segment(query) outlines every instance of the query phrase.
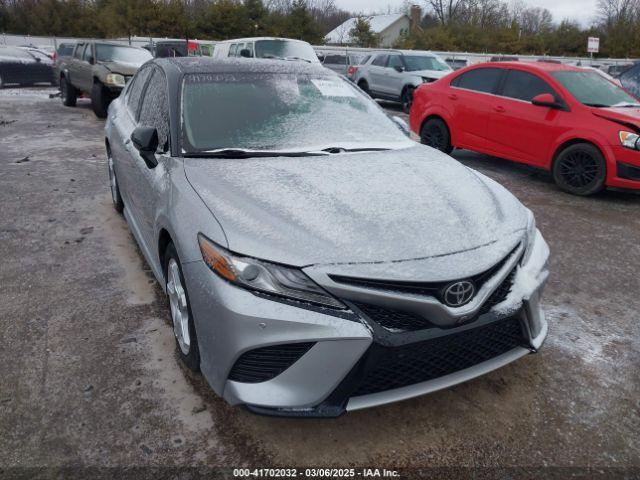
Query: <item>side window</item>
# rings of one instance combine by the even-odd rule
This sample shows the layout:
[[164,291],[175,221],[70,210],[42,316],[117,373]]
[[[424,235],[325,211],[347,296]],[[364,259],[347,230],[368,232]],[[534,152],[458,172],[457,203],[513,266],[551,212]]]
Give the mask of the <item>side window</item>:
[[404,67],[404,65],[402,59],[400,55],[390,55],[389,58],[387,65],[388,68],[403,67]]
[[74,52],[74,58],[79,59],[81,59],[83,51],[84,51],[85,45],[84,43],[78,43]]
[[545,93],[549,93],[553,95],[557,98],[555,91],[543,80],[537,76],[529,73],[517,70],[510,70],[507,75],[501,95],[504,96],[529,102],[537,95]]
[[245,44],[244,48],[248,50],[249,50],[250,53],[249,58],[253,58],[254,57],[254,53],[253,42],[249,42]]
[[157,69],[153,69],[153,74],[147,86],[141,106],[139,124],[156,128],[158,132],[159,146],[159,150],[164,151],[168,150],[169,130],[169,120],[168,99],[166,81],[164,74]]
[[238,45],[236,44],[232,44],[229,49],[228,57],[235,57],[237,52],[237,49]]
[[488,93],[495,93],[498,82],[503,71],[503,69],[495,68],[479,68],[467,72],[457,77],[452,81],[452,85],[461,88]]
[[383,67],[386,65],[387,57],[389,56],[385,55],[379,55],[373,60],[372,65],[377,66]]
[[91,44],[87,44],[84,50],[83,57],[83,61],[87,61],[88,62],[92,56],[92,51]]
[[145,84],[153,68],[145,68],[138,71],[134,77],[131,84],[128,89],[126,102],[129,110],[132,116],[137,120],[137,114],[139,102]]

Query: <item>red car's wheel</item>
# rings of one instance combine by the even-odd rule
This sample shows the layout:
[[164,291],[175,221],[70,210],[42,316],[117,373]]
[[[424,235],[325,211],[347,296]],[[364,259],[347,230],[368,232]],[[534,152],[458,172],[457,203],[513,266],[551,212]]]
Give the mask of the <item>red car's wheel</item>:
[[585,196],[594,194],[602,190],[605,186],[606,174],[606,162],[601,152],[593,145],[586,143],[579,143],[570,146],[562,151],[557,157],[553,167],[553,178],[557,185],[563,190],[573,194]]
[[422,143],[436,149],[448,154],[453,150],[450,140],[450,134],[447,125],[440,118],[431,118],[423,126],[420,133],[421,143]]

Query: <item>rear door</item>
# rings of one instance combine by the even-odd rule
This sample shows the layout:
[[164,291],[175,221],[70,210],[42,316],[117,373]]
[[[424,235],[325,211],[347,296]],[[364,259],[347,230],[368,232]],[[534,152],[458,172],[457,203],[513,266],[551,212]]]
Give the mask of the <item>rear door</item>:
[[483,67],[466,71],[452,80],[445,100],[453,112],[451,128],[455,137],[455,146],[485,151],[487,147],[487,137],[489,117],[493,110],[500,80],[505,70],[497,67]]
[[562,98],[548,82],[534,73],[515,69],[510,69],[506,74],[490,115],[488,132],[489,148],[498,156],[540,166],[548,164],[549,154],[554,140],[560,133],[559,121],[560,117],[571,114],[563,110],[532,105],[531,101],[535,96],[545,93],[552,94],[558,102],[563,103]]

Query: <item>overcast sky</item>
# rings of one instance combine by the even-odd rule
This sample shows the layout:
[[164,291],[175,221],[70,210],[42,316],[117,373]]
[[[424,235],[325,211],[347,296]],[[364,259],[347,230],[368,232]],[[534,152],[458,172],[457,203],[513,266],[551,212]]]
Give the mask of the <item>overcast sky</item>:
[[[589,25],[595,16],[596,4],[597,0],[525,0],[528,5],[533,6],[547,8],[552,12],[555,21],[558,22],[566,18],[578,21],[584,26]],[[386,11],[389,6],[392,10],[402,5],[402,0],[335,0],[338,7],[351,11],[364,13]],[[424,1],[417,1],[416,4],[424,5]]]

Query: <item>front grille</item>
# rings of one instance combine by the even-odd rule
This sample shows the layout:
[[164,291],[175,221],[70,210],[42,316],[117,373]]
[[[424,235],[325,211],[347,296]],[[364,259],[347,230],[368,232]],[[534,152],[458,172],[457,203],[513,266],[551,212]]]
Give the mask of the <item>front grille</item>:
[[228,377],[231,380],[246,383],[257,383],[273,379],[292,365],[304,355],[316,342],[306,342],[302,343],[282,344],[259,348],[248,351],[242,354],[235,363]]
[[490,311],[493,307],[505,300],[512,289],[517,271],[517,267],[514,267],[511,271],[489,298],[483,305],[480,311],[481,315],[486,313]]
[[405,346],[393,347],[374,346],[367,364],[365,376],[351,396],[365,395],[403,387],[435,379],[473,366],[496,357],[524,344],[524,337],[519,319],[511,317],[472,329]]
[[[330,275],[330,278],[335,282],[358,287],[398,293],[405,293],[423,296],[431,296],[437,298],[440,302],[445,303],[442,297],[443,292],[448,285],[459,280],[452,280],[444,282],[422,282],[400,281],[392,281],[360,278],[338,275]],[[520,245],[519,243],[512,251],[499,262],[491,268],[483,272],[463,280],[470,280],[475,286],[476,292],[480,290],[484,283],[496,274],[512,256],[516,252]]]
[[373,321],[390,331],[415,331],[433,327],[432,324],[418,315],[376,305],[360,303],[354,303],[354,305]]

